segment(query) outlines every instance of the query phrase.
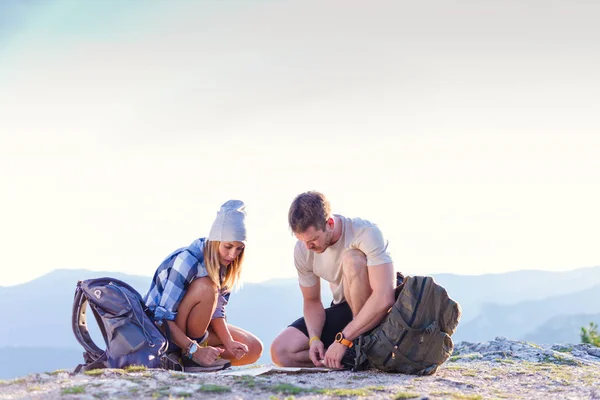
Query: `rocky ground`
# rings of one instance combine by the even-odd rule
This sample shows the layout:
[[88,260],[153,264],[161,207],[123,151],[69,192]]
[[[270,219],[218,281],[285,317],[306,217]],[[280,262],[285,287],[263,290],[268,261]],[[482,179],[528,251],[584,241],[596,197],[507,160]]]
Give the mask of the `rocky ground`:
[[531,399],[600,399],[600,348],[584,345],[542,347],[532,344],[498,338],[494,341],[475,344],[464,342],[457,344],[453,357],[432,376],[422,377],[367,371],[360,372],[340,371],[292,374],[274,374],[254,376],[227,376],[222,373],[187,374],[161,370],[98,370],[76,375],[63,371],[33,375],[10,381],[0,381],[0,399],[36,398],[40,399],[69,398],[77,399],[132,398],[266,399],[328,399],[345,397],[349,398],[406,399],[506,399],[510,398]]

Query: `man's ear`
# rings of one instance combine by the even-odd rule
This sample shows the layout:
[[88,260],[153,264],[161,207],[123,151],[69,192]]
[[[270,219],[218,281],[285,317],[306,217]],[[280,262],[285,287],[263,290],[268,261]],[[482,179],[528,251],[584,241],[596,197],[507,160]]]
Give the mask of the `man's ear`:
[[327,221],[327,225],[331,228],[333,228],[335,224],[335,222],[333,218],[334,217],[330,217]]

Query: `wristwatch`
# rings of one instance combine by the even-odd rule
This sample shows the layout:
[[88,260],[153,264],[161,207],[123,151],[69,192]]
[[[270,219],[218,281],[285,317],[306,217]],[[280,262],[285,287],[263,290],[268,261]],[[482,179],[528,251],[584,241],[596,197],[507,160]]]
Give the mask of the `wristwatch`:
[[353,342],[345,338],[342,332],[338,332],[335,337],[335,342],[336,342],[340,343],[349,348],[350,348],[353,346]]
[[188,346],[187,357],[192,360],[193,356],[198,349],[198,345],[196,341],[192,341],[189,347]]

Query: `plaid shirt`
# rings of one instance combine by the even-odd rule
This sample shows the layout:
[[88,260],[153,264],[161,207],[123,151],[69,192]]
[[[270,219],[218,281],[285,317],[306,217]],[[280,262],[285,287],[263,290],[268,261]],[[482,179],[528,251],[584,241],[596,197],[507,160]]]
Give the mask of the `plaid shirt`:
[[[178,249],[169,255],[160,265],[155,274],[149,291],[145,296],[144,301],[153,314],[156,322],[161,324],[163,320],[175,320],[177,309],[186,292],[188,286],[194,279],[209,276],[204,263],[204,256],[203,251],[206,238],[195,239],[190,246]],[[211,319],[225,318],[225,306],[229,301],[230,291],[220,289],[216,309]],[[225,272],[222,268],[221,273]]]

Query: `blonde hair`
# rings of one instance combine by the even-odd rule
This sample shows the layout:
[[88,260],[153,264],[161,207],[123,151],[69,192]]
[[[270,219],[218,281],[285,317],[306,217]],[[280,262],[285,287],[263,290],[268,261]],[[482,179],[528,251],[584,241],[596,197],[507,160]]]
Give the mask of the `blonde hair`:
[[204,253],[204,264],[211,280],[221,289],[228,289],[230,290],[239,287],[241,284],[241,269],[243,262],[245,249],[242,250],[238,256],[231,263],[227,268],[225,276],[222,282],[220,280],[220,273],[221,265],[219,261],[219,253],[218,251],[221,241],[212,241],[208,240],[205,244]]

